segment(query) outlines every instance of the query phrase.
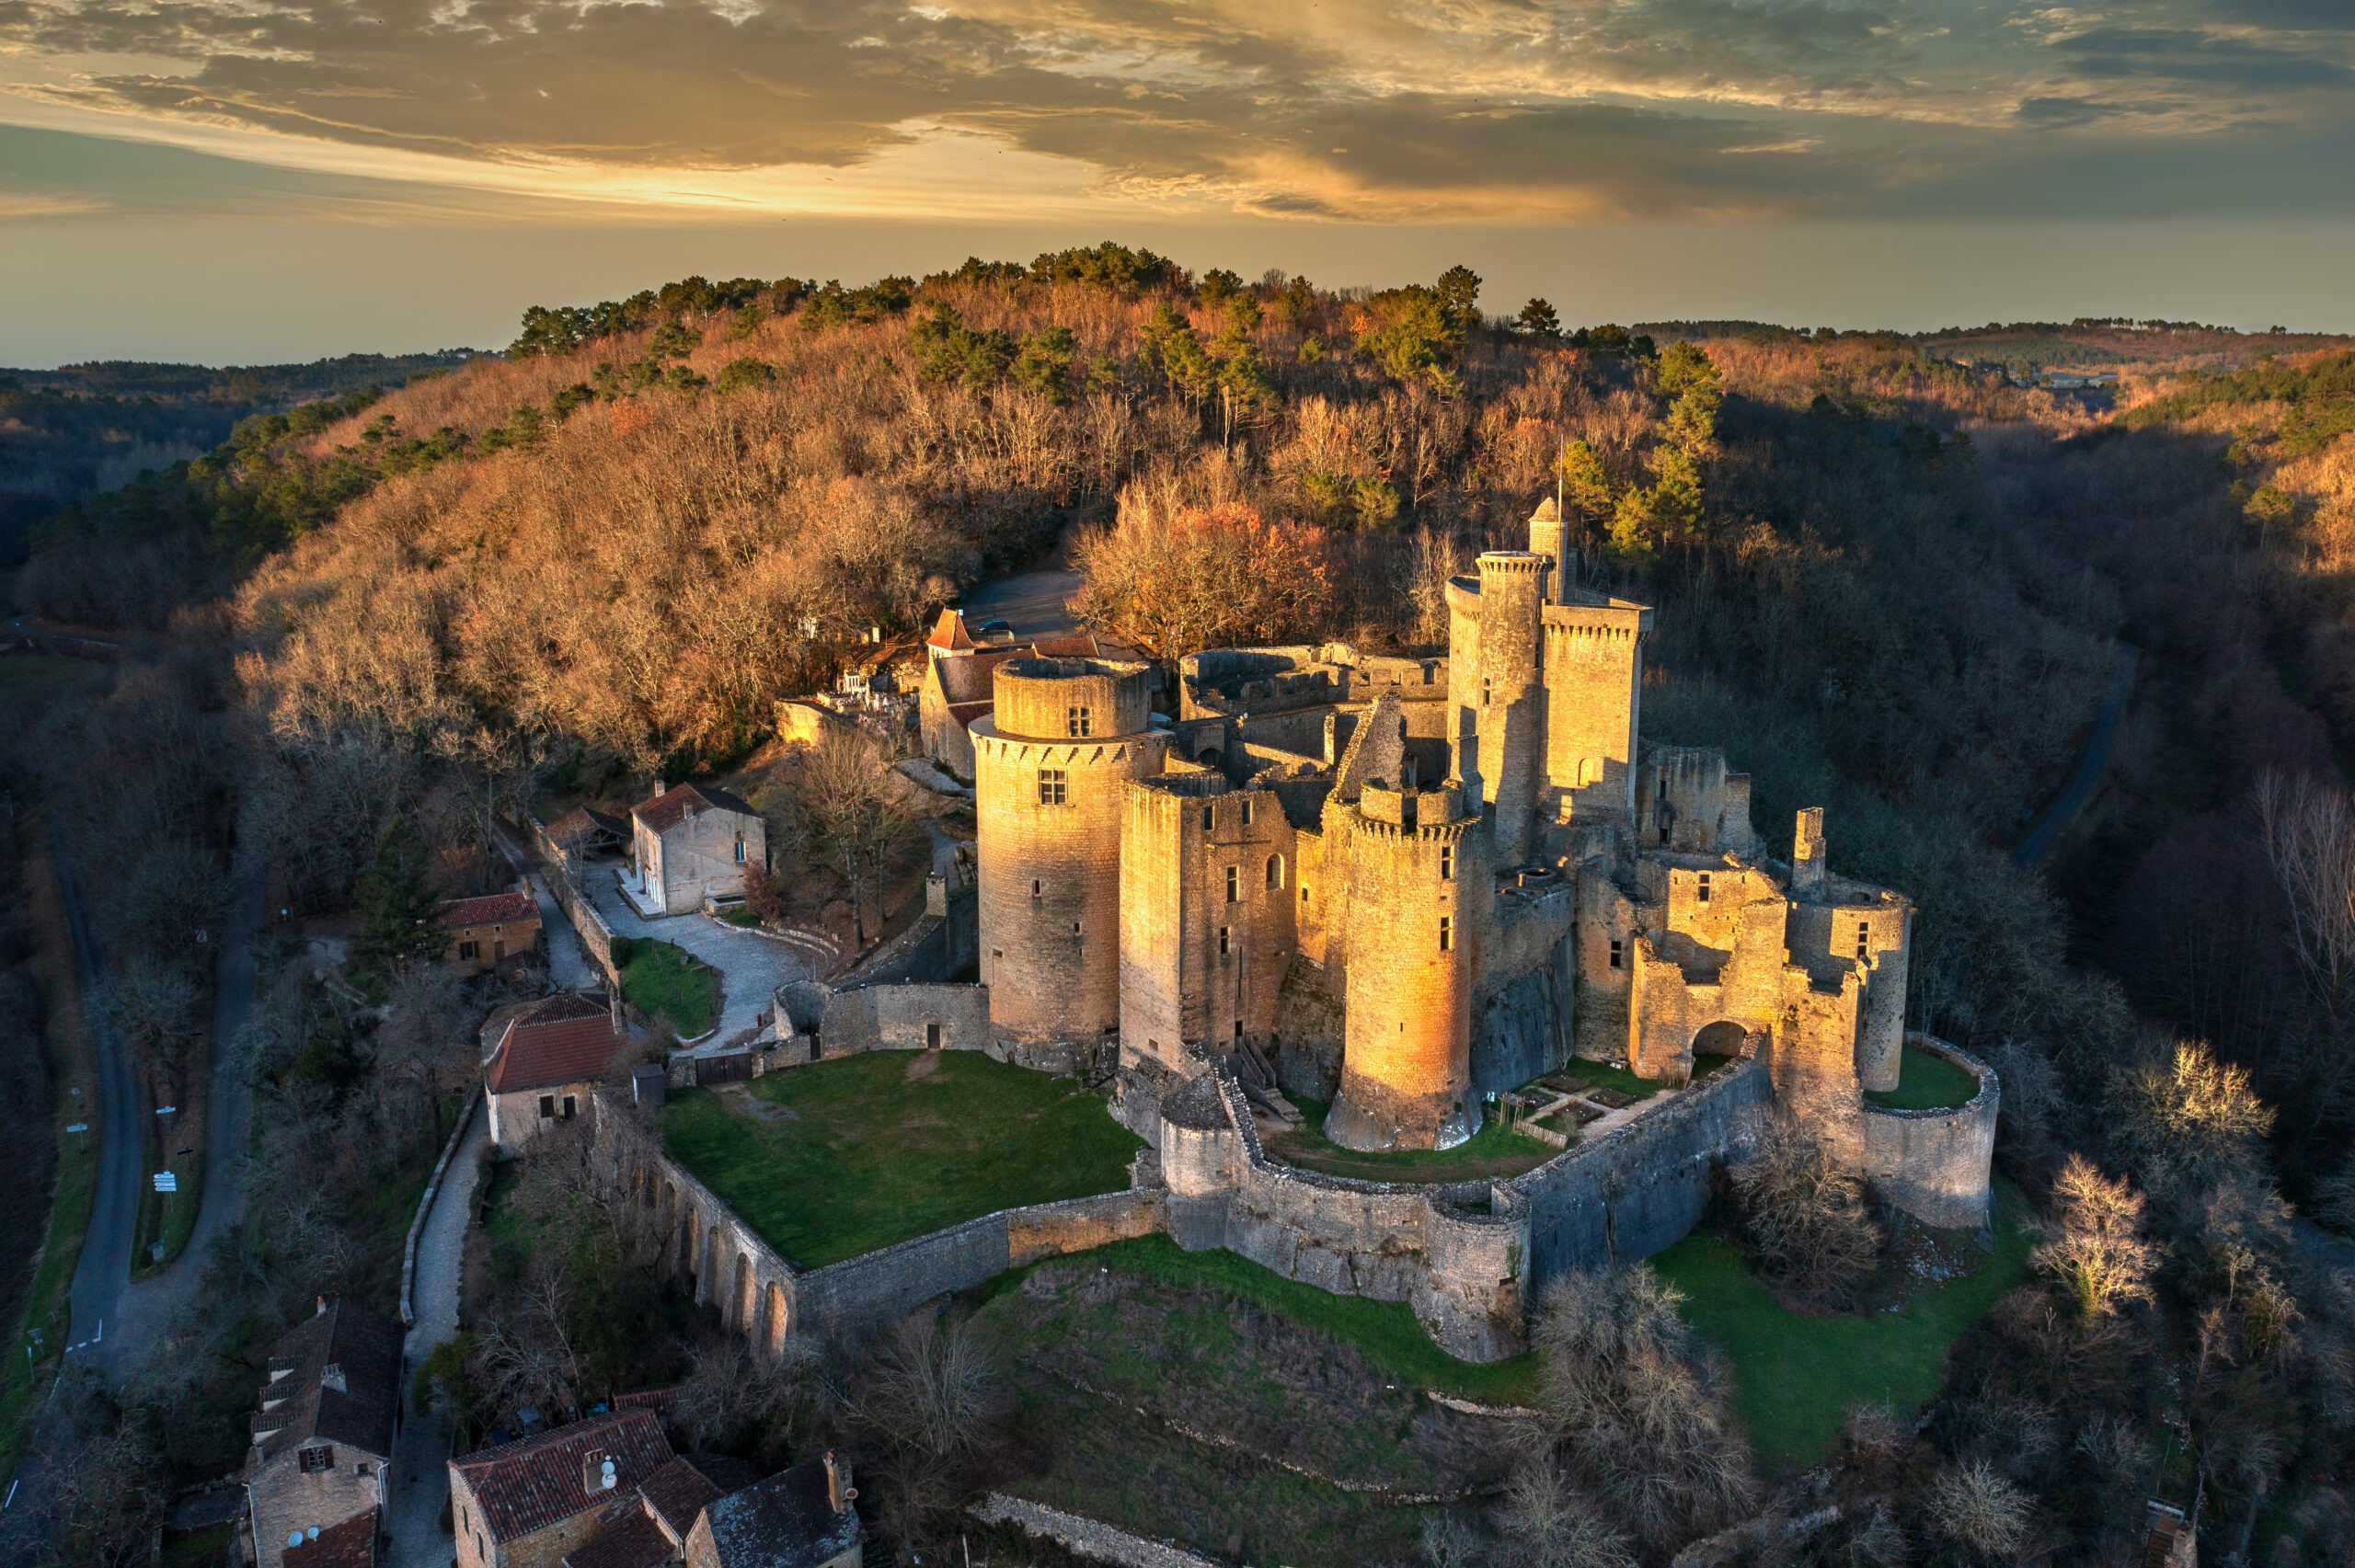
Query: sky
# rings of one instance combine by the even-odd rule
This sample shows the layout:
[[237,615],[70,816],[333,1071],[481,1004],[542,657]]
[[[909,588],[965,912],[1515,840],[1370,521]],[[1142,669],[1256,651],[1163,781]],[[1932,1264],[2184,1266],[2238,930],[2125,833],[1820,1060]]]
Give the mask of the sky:
[[0,364],[126,357],[241,362],[506,342],[523,306],[611,298],[687,273],[867,279],[1112,238],[1252,276],[1277,267],[1328,285],[1396,283],[1473,265],[1496,313],[1544,293],[1570,323],[1693,317],[1919,329],[1991,320],[2121,315],[2355,331],[2355,0],[2155,0],[2070,7],[2001,0],[0,0]]

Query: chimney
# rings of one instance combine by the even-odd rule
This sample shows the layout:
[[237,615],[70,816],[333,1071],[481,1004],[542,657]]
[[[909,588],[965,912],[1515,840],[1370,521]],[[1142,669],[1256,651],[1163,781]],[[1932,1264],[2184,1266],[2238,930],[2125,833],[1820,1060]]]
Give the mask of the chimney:
[[836,1515],[849,1513],[851,1502],[858,1495],[856,1489],[851,1483],[851,1471],[847,1464],[839,1460],[835,1452],[830,1448],[824,1453],[823,1461],[826,1471],[830,1504]]
[[626,1032],[618,985],[609,988],[609,1017],[612,1032],[618,1036]]
[[1823,826],[1823,807],[1803,808],[1798,813],[1792,858],[1791,891],[1794,897],[1821,897],[1825,891],[1828,871],[1828,853]]
[[316,1297],[315,1315],[324,1315],[327,1305],[327,1299],[323,1294]]

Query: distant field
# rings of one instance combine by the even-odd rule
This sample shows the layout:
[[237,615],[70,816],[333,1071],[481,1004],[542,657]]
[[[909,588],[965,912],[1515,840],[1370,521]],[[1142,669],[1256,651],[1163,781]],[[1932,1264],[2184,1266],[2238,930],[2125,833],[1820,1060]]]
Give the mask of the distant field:
[[1121,1190],[1141,1140],[1114,1120],[1101,1098],[1073,1081],[1000,1063],[976,1052],[878,1051],[769,1074],[739,1088],[677,1091],[661,1113],[661,1127],[668,1148],[787,1259],[805,1268],[837,1262],[1003,1208]]
[[85,690],[104,681],[109,668],[96,661],[56,655],[13,652],[0,655],[0,701],[27,697],[45,698]]

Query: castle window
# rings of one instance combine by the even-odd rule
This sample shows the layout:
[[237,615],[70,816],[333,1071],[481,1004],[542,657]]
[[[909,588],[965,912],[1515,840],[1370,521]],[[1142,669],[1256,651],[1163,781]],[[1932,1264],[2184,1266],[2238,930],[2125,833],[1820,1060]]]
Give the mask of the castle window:
[[1038,775],[1039,801],[1041,806],[1062,806],[1066,804],[1066,783],[1063,769],[1040,769]]
[[1269,890],[1280,890],[1283,886],[1284,870],[1281,856],[1270,855],[1265,864],[1265,886]]
[[1231,928],[1223,926],[1218,929],[1218,951],[1222,956],[1228,955],[1231,951]]
[[1240,902],[1240,888],[1239,867],[1230,866],[1225,868],[1225,901],[1231,904]]
[[1215,809],[1213,806],[1207,805],[1203,807],[1201,822],[1202,828],[1205,831],[1212,830],[1215,826]]
[[1869,941],[1870,930],[1868,922],[1860,921],[1857,928],[1856,949],[1856,956],[1859,961],[1867,960],[1869,956]]
[[1454,865],[1454,850],[1452,844],[1441,846],[1439,863],[1439,875],[1441,881],[1453,880]]
[[1623,968],[1624,952],[1622,941],[1614,939],[1609,945],[1609,967],[1614,969]]
[[1490,704],[1492,690],[1492,678],[1484,677],[1481,683],[1480,702],[1482,706],[1487,706]]
[[1034,900],[1041,898],[1043,895],[1043,879],[1035,878],[1031,880],[1030,894]]
[[1453,951],[1453,920],[1449,917],[1441,917],[1439,923],[1439,950],[1442,952]]
[[1310,889],[1306,885],[1303,885],[1301,891],[1301,899],[1304,903],[1310,900]]
[[1067,730],[1070,737],[1082,738],[1089,736],[1091,732],[1091,714],[1088,708],[1082,706],[1073,706],[1067,709]]
[[1707,903],[1710,898],[1710,874],[1703,873],[1698,876],[1697,894],[1697,902]]
[[1238,1019],[1235,1022],[1234,1032],[1234,1037],[1239,1043],[1243,1041],[1245,1037],[1244,1022]]
[[1247,796],[1241,801],[1242,825],[1247,827],[1253,823],[1253,801]]

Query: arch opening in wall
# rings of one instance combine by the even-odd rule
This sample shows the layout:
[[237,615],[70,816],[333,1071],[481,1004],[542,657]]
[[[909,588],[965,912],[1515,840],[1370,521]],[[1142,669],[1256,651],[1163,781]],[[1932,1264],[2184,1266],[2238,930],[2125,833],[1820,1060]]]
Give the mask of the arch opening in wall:
[[1269,855],[1265,864],[1265,886],[1268,890],[1281,890],[1285,885],[1285,869],[1281,855]]
[[684,1216],[680,1233],[681,1242],[680,1268],[685,1276],[691,1296],[695,1293],[695,1277],[697,1266],[697,1245],[699,1238],[699,1216],[691,1206]]
[[1221,748],[1213,746],[1204,749],[1196,754],[1195,761],[1200,764],[1212,768],[1223,768],[1223,753]]
[[731,1293],[729,1315],[739,1332],[749,1332],[753,1322],[757,1304],[752,1261],[748,1253],[740,1252],[735,1265],[734,1276],[734,1288]]
[[1747,1042],[1752,1032],[1742,1024],[1730,1021],[1721,1020],[1707,1024],[1695,1034],[1691,1048],[1695,1058],[1709,1056],[1738,1059],[1748,1054]]
[[761,1342],[772,1356],[781,1356],[785,1350],[789,1324],[789,1311],[784,1289],[778,1282],[772,1280],[766,1287]]

